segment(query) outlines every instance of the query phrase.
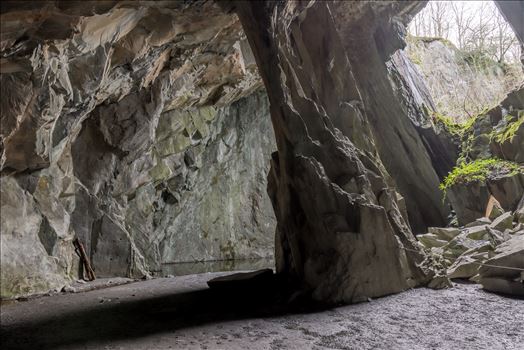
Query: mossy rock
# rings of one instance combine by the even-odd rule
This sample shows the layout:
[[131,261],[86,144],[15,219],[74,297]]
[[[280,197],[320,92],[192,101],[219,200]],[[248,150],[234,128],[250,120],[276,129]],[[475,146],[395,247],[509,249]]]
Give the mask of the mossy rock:
[[[451,181],[446,189],[446,196],[456,213],[459,225],[465,225],[484,215],[489,198],[492,195],[499,200],[502,207],[505,211],[510,211],[516,208],[520,199],[524,193],[524,174],[520,165],[520,170],[512,173],[492,173],[476,175],[467,174],[464,179]],[[471,180],[471,178],[481,178],[476,180]]]
[[493,158],[486,159],[481,159],[466,163],[461,164],[454,168],[441,184],[440,188],[445,191],[452,186],[458,184],[466,184],[472,182],[484,182],[489,178],[512,176],[518,174],[524,174],[524,167],[514,162]]

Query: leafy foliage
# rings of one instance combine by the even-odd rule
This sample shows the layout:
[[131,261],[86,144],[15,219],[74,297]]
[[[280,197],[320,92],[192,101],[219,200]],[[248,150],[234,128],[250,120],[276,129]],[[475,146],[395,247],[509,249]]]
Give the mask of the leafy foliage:
[[461,138],[465,136],[467,132],[471,130],[477,118],[477,116],[472,117],[468,119],[463,123],[459,123],[455,122],[453,117],[446,116],[437,112],[433,114],[434,121],[441,124],[445,127],[447,131],[453,135]]
[[524,174],[524,167],[514,162],[512,162],[495,158],[489,158],[487,159],[481,159],[466,163],[460,164],[453,169],[443,181],[440,185],[440,189],[445,192],[448,188],[455,184],[477,181],[483,182],[487,180],[488,177],[495,175],[514,175],[518,173]]

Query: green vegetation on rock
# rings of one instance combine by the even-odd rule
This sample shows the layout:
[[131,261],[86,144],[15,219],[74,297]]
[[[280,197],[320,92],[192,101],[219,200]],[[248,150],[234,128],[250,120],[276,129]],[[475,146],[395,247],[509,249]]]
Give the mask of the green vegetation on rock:
[[449,40],[441,37],[418,36],[416,36],[408,34],[406,38],[406,41],[413,44],[418,42],[429,43],[433,42],[438,41],[447,46],[452,48],[457,49],[455,45]]
[[524,174],[524,167],[514,162],[493,158],[487,159],[480,159],[467,163],[460,164],[453,169],[443,181],[440,186],[441,190],[445,191],[454,184],[465,183],[476,181],[485,182],[488,177],[496,175],[512,176],[518,173]]
[[457,136],[461,138],[465,136],[468,131],[472,129],[472,127],[476,120],[478,116],[471,117],[464,122],[460,123],[455,122],[453,117],[446,116],[435,111],[433,115],[434,120],[437,124],[439,123],[451,134]]
[[520,111],[519,117],[515,120],[508,123],[504,129],[500,131],[496,131],[491,135],[494,140],[498,143],[504,143],[507,141],[511,141],[515,135],[517,131],[524,122],[524,113]]

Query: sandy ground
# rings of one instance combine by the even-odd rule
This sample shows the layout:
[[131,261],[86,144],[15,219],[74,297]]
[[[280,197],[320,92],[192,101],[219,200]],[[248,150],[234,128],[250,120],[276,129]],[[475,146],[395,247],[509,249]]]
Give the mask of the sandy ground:
[[43,297],[23,302],[1,304],[1,349],[307,349],[524,349],[524,300],[512,299],[485,292],[476,285],[457,284],[451,289],[438,291],[427,289],[418,289],[360,304],[313,311],[287,310],[273,307],[271,299],[240,291],[236,293],[218,293],[207,288],[205,281],[220,274],[208,273],[172,278],[161,278],[81,293]]

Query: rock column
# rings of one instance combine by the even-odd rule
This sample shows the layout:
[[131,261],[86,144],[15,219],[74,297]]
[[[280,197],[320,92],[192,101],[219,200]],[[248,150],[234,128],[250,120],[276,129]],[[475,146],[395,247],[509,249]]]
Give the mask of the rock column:
[[[426,283],[431,279],[432,272],[421,267],[425,257],[417,246],[402,211],[402,201],[392,185],[394,182],[380,160],[362,95],[330,7],[332,2],[289,2],[284,4],[273,2],[237,2],[236,8],[253,51],[270,100],[271,114],[278,150],[273,156],[268,188],[277,218],[276,255],[278,272],[288,274],[313,290],[313,297],[336,302],[355,302],[400,291]],[[363,5],[354,2],[357,17]]]

